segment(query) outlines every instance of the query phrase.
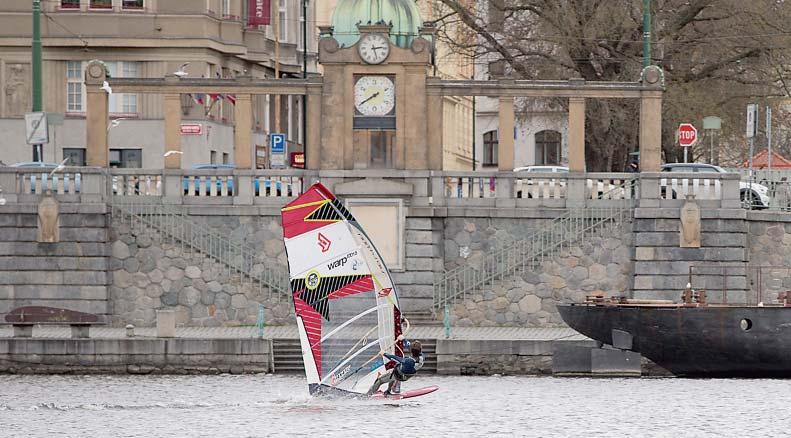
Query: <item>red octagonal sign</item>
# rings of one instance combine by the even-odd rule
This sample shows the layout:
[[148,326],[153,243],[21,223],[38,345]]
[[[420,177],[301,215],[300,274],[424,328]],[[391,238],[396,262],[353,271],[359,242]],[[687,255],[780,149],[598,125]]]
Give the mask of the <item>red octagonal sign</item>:
[[678,132],[678,139],[680,146],[684,147],[688,147],[694,145],[698,139],[698,132],[694,125],[690,123],[683,123],[679,125]]

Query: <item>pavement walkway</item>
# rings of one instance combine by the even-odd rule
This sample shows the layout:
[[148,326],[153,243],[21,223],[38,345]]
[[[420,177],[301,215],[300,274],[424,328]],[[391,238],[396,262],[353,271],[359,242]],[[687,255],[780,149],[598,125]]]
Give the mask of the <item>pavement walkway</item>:
[[[533,328],[511,327],[456,327],[451,330],[450,339],[465,340],[516,340],[549,341],[558,340],[581,341],[589,339],[570,328]],[[242,339],[259,337],[259,330],[255,327],[178,327],[176,331],[176,337],[180,338],[203,339]],[[272,326],[263,328],[263,339],[298,339],[297,326]],[[66,339],[71,338],[71,327],[37,327],[33,329],[33,338]],[[418,326],[411,329],[409,336],[416,339],[445,339],[444,327],[439,326]],[[115,339],[126,338],[126,330],[121,328],[95,327],[91,329],[91,338],[108,339]],[[151,327],[135,328],[135,337],[156,337],[156,327]],[[0,338],[9,338],[13,336],[13,329],[9,326],[0,327]]]

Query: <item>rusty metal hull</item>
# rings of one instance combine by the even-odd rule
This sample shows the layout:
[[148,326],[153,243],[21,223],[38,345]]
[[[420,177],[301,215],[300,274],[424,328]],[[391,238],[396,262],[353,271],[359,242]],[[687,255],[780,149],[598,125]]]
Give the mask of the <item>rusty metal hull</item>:
[[791,377],[791,307],[701,307],[618,305],[614,306],[582,304],[570,305],[558,305],[559,313],[567,324],[579,332],[593,339],[609,345],[613,344],[613,329],[631,334],[632,350],[640,353],[677,376],[700,377]]

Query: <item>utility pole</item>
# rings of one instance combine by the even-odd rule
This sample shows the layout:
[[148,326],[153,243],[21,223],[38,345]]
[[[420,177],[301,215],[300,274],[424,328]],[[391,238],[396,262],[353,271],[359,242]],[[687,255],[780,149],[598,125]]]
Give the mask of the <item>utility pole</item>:
[[[32,89],[33,93],[32,112],[43,112],[42,97],[42,48],[40,22],[41,0],[33,0],[32,11],[32,17],[33,21],[32,26]],[[43,161],[43,144],[35,144],[33,147],[33,161]]]
[[[308,0],[302,0],[303,32],[303,78],[307,80],[308,74]],[[307,168],[307,95],[303,95],[302,102],[302,133],[303,155],[305,166]]]
[[[280,17],[279,2],[273,2],[277,12],[274,16],[275,50],[275,78],[280,80],[280,63],[279,59],[280,55]],[[281,98],[280,94],[275,94],[275,108],[274,133],[280,133],[281,119]]]
[[651,53],[651,0],[643,0],[643,68],[648,67],[651,63],[652,54]]

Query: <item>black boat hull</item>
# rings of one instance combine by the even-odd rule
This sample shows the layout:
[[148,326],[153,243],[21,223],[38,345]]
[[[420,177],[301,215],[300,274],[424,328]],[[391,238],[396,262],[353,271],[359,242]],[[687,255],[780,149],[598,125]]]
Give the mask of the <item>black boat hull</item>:
[[631,334],[633,350],[678,376],[697,377],[791,377],[791,307],[713,307],[565,305],[558,305],[559,313],[569,326],[588,337],[609,345],[613,345],[613,329]]

